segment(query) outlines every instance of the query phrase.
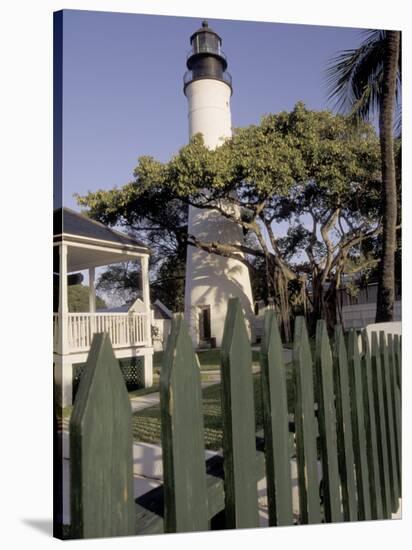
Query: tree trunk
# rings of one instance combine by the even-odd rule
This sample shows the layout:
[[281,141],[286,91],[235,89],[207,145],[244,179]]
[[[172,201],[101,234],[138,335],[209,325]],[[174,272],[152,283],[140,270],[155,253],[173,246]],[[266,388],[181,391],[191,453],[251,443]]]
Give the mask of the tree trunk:
[[378,287],[376,322],[385,322],[393,320],[395,288],[395,268],[396,232],[397,206],[393,127],[394,118],[396,85],[400,44],[400,31],[387,31],[386,45],[383,62],[383,72],[382,95],[379,118],[380,141],[381,151],[383,198],[383,242],[381,260],[379,272]]
[[321,280],[321,275],[317,275],[313,274],[312,279],[312,309],[308,328],[310,335],[315,335],[317,322],[318,320],[323,318],[323,288]]
[[312,277],[312,311],[309,326],[310,335],[316,334],[316,327],[318,319],[324,319],[327,325],[329,334],[333,334],[334,328],[337,323],[336,305],[337,299],[337,294],[336,281],[333,279],[329,284],[327,289],[325,291],[322,284],[320,275]]
[[334,333],[335,326],[337,323],[337,290],[336,281],[335,279],[331,281],[327,291],[325,293],[323,303],[324,318],[326,322],[328,333],[332,336]]

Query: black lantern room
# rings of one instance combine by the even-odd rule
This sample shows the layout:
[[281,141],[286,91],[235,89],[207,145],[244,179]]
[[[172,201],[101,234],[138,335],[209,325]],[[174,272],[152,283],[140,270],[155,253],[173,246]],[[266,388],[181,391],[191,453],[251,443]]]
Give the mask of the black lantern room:
[[189,83],[195,80],[202,79],[214,79],[224,81],[231,87],[231,75],[226,71],[227,67],[227,62],[226,57],[221,48],[222,40],[218,34],[209,27],[207,21],[202,21],[202,27],[191,36],[190,41],[192,47],[188,54],[187,61],[187,71],[184,76],[184,90]]

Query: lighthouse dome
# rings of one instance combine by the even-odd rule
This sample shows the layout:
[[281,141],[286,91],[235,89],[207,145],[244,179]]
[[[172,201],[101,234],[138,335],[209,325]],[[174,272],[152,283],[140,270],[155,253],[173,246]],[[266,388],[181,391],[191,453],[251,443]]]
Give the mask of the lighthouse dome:
[[199,79],[210,78],[223,81],[231,87],[231,77],[227,70],[227,62],[226,57],[221,48],[222,40],[220,36],[213,30],[209,26],[207,21],[203,21],[201,27],[190,36],[191,48],[187,56],[187,71],[184,77],[184,84],[185,88],[189,83]]
[[190,38],[191,43],[194,51],[207,53],[208,52],[219,53],[222,40],[220,36],[214,31],[210,28],[207,21],[203,21],[201,28],[194,32]]

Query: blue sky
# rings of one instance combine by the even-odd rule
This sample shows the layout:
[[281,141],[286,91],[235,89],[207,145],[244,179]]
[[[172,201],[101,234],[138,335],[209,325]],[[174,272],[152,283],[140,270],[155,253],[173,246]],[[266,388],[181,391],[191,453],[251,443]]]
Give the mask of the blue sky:
[[[65,206],[78,209],[73,193],[85,194],[88,190],[109,189],[129,182],[140,155],[151,155],[164,162],[188,141],[187,106],[182,86],[190,35],[200,27],[201,19],[68,10],[64,12],[63,105],[63,199]],[[221,35],[233,79],[232,122],[237,127],[257,123],[264,114],[292,109],[299,99],[312,109],[329,108],[325,83],[325,68],[329,59],[341,50],[355,48],[362,39],[360,29],[209,19],[209,25]]]

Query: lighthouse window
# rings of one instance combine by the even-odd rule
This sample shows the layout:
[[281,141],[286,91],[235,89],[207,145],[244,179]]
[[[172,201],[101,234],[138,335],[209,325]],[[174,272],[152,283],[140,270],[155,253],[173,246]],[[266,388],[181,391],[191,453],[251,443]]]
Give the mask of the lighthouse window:
[[220,53],[219,40],[215,35],[207,33],[201,33],[196,36],[195,41],[194,48],[194,52],[213,52]]

